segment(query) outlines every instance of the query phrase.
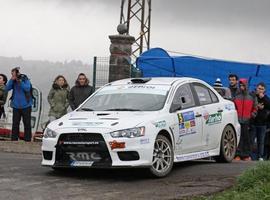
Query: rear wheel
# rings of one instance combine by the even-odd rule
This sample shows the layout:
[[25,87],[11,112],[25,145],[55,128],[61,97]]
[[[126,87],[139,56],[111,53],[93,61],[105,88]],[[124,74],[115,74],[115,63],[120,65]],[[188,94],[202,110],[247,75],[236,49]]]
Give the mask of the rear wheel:
[[230,126],[229,125],[224,128],[222,135],[220,147],[220,155],[215,158],[217,162],[230,162],[234,159],[237,147],[236,135],[234,129]]
[[170,141],[164,136],[162,135],[158,135],[155,142],[154,147],[153,156],[152,165],[150,169],[151,174],[155,176],[156,177],[163,177],[167,175],[171,170],[173,166],[174,159],[174,155],[172,145]]

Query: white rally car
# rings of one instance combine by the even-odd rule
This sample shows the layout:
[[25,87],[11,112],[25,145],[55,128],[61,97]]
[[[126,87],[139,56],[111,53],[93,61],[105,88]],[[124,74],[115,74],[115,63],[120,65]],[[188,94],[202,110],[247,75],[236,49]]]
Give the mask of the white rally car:
[[213,157],[220,162],[231,162],[235,155],[240,136],[240,128],[236,111],[233,102],[224,99],[210,86],[201,80],[190,78],[139,78],[135,79],[126,79],[109,83],[94,93],[76,110],[49,124],[44,133],[42,148],[43,159],[41,164],[55,169],[72,168],[143,167],[147,167],[154,176],[161,177],[165,176],[171,171],[174,162],[178,162],[209,157]]

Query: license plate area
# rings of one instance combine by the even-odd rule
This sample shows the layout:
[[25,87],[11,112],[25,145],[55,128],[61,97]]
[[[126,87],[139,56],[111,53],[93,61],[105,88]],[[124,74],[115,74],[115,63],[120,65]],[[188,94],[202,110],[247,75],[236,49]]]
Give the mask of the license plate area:
[[93,165],[94,161],[72,161],[70,165],[74,167],[91,167]]

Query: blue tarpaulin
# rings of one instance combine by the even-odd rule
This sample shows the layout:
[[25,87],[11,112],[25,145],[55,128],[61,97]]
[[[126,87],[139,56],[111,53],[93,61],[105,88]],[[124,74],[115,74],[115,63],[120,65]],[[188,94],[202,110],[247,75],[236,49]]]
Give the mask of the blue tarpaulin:
[[250,89],[253,90],[259,82],[265,82],[269,89],[270,87],[270,65],[256,64],[227,61],[211,59],[207,59],[189,56],[171,56],[164,50],[160,48],[153,48],[143,53],[137,58],[136,63],[137,67],[141,70],[143,77],[191,77],[201,79],[212,85],[218,77],[220,78],[224,86],[228,86],[228,75],[232,73],[238,75],[239,78],[247,78],[249,81]]

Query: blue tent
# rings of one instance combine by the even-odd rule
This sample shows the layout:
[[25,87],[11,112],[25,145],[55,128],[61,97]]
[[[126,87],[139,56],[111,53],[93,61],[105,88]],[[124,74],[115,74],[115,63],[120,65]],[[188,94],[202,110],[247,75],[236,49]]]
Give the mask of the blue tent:
[[196,57],[188,56],[179,56],[177,57],[171,56],[164,50],[160,48],[153,48],[143,53],[137,58],[136,63],[137,67],[141,70],[143,77],[181,77],[185,76],[188,77],[192,77],[201,79],[205,81],[211,85],[215,82],[216,78],[220,78],[224,86],[228,86],[228,75],[232,73],[232,74],[236,74],[241,78],[247,78],[249,81],[250,89],[253,90],[259,82],[265,82],[269,89],[270,87],[270,65],[255,64],[226,61],[211,59],[205,59]]

